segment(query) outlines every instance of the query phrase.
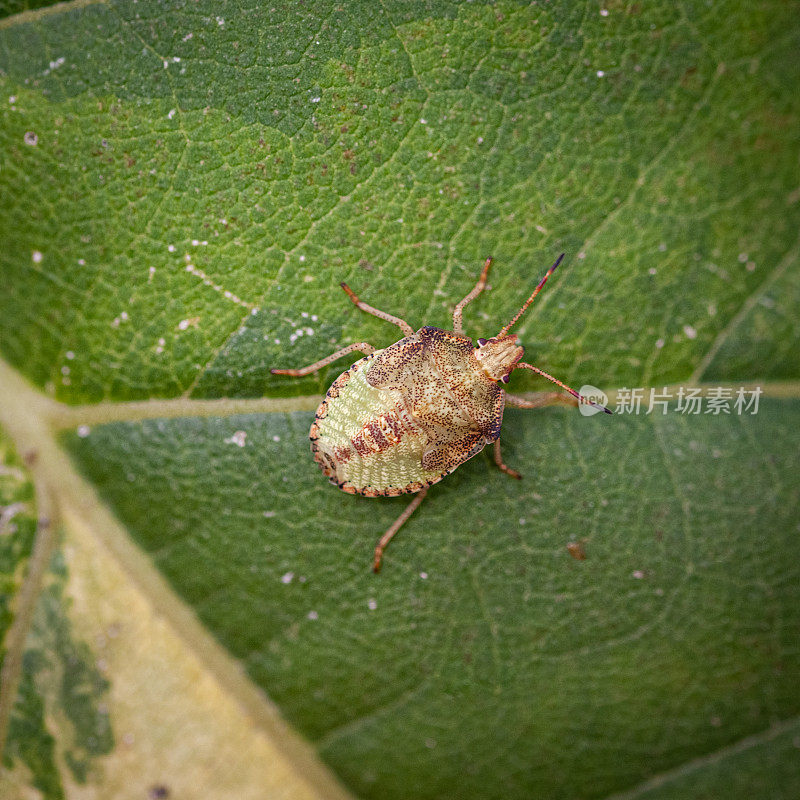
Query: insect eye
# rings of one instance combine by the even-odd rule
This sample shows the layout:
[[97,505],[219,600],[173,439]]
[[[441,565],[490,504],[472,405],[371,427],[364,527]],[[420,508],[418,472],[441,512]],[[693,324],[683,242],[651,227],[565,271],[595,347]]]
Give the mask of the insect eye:
[[479,338],[477,341],[479,347],[484,347],[487,343],[487,339],[483,338]]
[[510,373],[501,377],[501,381],[506,384],[510,381]]

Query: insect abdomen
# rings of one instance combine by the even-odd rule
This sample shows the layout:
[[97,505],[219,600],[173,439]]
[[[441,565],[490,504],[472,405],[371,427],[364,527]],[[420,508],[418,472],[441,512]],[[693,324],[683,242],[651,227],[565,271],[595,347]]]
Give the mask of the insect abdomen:
[[408,412],[401,392],[394,389],[375,389],[366,380],[366,369],[381,350],[357,362],[333,383],[318,411],[310,433],[313,454],[327,476],[344,491],[371,496],[392,496],[416,491],[441,479],[446,473],[422,469],[422,457],[428,446],[428,438]]

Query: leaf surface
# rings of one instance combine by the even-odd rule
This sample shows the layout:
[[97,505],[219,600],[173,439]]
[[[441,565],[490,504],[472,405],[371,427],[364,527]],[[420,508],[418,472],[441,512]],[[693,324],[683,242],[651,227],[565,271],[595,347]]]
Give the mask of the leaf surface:
[[[799,707],[797,520],[800,212],[797,167],[800,121],[797,4],[728,2],[710,5],[327,2],[276,7],[222,3],[76,3],[10,16],[27,5],[5,4],[0,29],[0,417],[5,473],[23,476],[18,487],[0,483],[2,506],[27,504],[14,535],[0,535],[4,592],[0,633],[21,668],[0,674],[0,688],[17,698],[0,709],[7,791],[71,797],[88,785],[118,797],[197,792],[215,781],[219,796],[256,797],[268,786],[288,797],[566,797],[795,796],[800,790],[795,726]],[[464,312],[469,335],[495,335],[562,250],[566,260],[516,328],[530,361],[572,385],[643,391],[642,413],[585,418],[565,409],[505,412],[503,457],[526,478],[513,482],[480,455],[435,488],[389,549],[381,576],[369,573],[371,547],[408,501],[349,497],[327,485],[309,457],[306,437],[317,399],[346,362],[304,379],[270,375],[269,368],[304,366],[351,342],[393,343],[399,330],[355,309],[338,287],[344,280],[367,302],[413,324],[449,327],[453,306],[473,287],[486,255],[495,259],[488,290]],[[649,389],[703,382],[731,390],[728,413],[647,413]],[[736,389],[764,387],[757,413],[736,413]],[[545,389],[540,378],[516,373],[513,390]],[[54,512],[34,536],[38,506]],[[581,542],[586,560],[569,558],[570,542]]]

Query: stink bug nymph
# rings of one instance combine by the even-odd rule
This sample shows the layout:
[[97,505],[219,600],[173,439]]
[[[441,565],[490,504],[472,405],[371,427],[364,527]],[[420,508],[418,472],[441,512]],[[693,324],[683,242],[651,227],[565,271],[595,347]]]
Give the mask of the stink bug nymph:
[[[340,284],[357,308],[399,326],[405,337],[383,350],[364,342],[353,343],[308,366],[298,369],[272,369],[271,373],[303,377],[356,350],[366,354],[334,381],[317,411],[309,433],[314,457],[329,480],[345,492],[371,497],[416,494],[413,500],[380,539],[374,553],[373,571],[379,572],[385,547],[425,497],[427,489],[493,442],[495,461],[500,469],[516,479],[521,475],[504,464],[501,454],[499,438],[505,405],[529,409],[557,403],[587,403],[611,413],[538,368],[521,360],[524,353],[516,335],[509,333],[563,259],[562,253],[511,321],[490,339],[478,339],[476,344],[463,333],[462,310],[484,290],[492,258],[486,260],[476,286],[454,307],[452,331],[426,326],[415,332],[406,321],[363,303],[345,283]],[[565,389],[574,400],[558,392],[547,392],[532,400],[510,395],[502,387],[515,369],[529,369]]]

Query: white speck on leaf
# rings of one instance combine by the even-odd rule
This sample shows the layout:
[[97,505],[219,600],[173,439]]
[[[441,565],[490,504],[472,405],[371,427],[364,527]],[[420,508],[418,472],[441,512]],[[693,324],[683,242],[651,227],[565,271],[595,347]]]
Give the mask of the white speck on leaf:
[[281,581],[283,584],[287,584],[291,583],[294,577],[294,573],[290,571],[286,573],[281,577]]
[[85,438],[89,436],[90,432],[90,427],[86,424],[78,426],[77,430],[77,434],[79,438]]
[[598,78],[600,78],[604,77],[605,74],[603,70],[598,70],[597,73],[596,72]]
[[266,518],[272,518],[276,516],[277,512],[273,511],[264,511],[262,515]]
[[665,344],[665,340],[663,338],[659,338],[656,342],[655,345],[656,349],[661,349],[663,348]]
[[27,510],[27,504],[20,502],[16,502],[4,507],[0,506],[0,536],[4,536],[15,533],[18,529],[16,525],[11,522],[16,515]]
[[43,255],[39,250],[34,250],[31,255],[32,261],[35,263],[40,263],[43,259]]
[[53,70],[60,68],[66,61],[65,57],[60,57],[53,61],[50,61],[48,69],[44,70],[43,74],[46,75],[50,73]]
[[234,444],[241,448],[245,447],[247,434],[245,431],[238,430],[231,437],[224,439],[225,444],[226,443]]
[[368,601],[368,608],[371,610],[376,610],[377,608],[377,603],[375,599],[371,597]]
[[644,572],[640,570],[636,570],[632,572],[632,577],[636,579],[643,579],[644,577]]
[[316,611],[313,610],[308,612],[307,618],[312,621],[313,621],[317,620],[319,615]]
[[282,438],[278,435],[274,435],[271,439],[275,442],[279,442],[281,439]]
[[683,330],[687,338],[694,340],[697,336],[697,330],[693,326],[689,325],[683,326]]

